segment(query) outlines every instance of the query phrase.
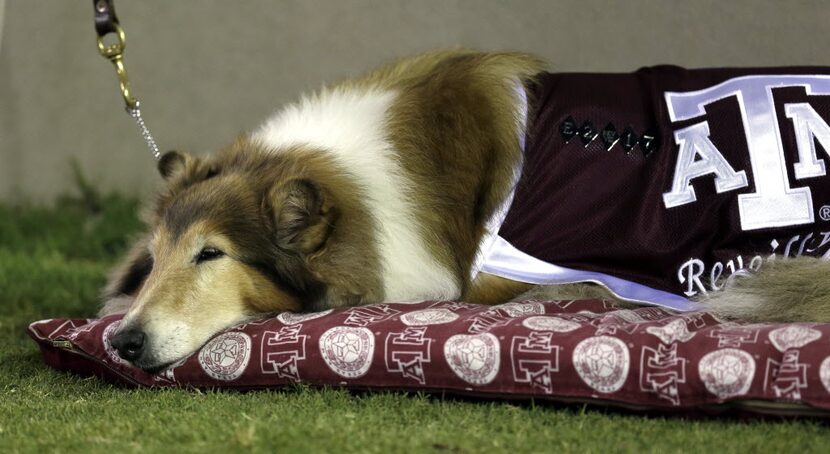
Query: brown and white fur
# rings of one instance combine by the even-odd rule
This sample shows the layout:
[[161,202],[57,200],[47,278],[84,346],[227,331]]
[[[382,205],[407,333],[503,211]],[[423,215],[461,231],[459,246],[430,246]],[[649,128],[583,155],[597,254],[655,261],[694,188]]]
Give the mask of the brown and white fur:
[[[104,292],[105,305],[100,315],[127,312],[113,343],[121,355],[140,367],[154,370],[192,353],[218,331],[266,312],[311,310],[392,301],[436,299],[491,304],[505,302],[531,289],[531,285],[471,272],[489,219],[509,194],[521,155],[520,142],[525,106],[516,88],[530,85],[543,66],[535,57],[513,53],[488,54],[465,51],[433,52],[393,63],[359,78],[335,84],[282,109],[252,133],[243,136],[213,156],[199,157],[169,151],[158,164],[166,185],[146,217],[150,231],[133,246],[124,263],[114,271]],[[735,282],[733,291],[716,303],[730,316],[782,319],[782,313],[759,309],[758,298],[767,298],[766,280],[748,279]],[[805,304],[801,313],[783,314],[783,318],[829,319],[828,310]],[[554,292],[594,296],[602,293],[586,285],[562,286]],[[798,271],[782,273],[787,284]],[[756,302],[741,310],[746,296]],[[544,296],[554,296],[547,287]]]

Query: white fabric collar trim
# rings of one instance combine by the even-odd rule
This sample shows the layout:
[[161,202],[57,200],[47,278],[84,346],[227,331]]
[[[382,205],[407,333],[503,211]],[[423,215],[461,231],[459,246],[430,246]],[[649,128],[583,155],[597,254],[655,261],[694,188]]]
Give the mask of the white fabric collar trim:
[[[471,280],[474,280],[484,265],[486,257],[493,246],[499,238],[498,233],[505,219],[514,199],[516,187],[520,179],[523,166],[523,156],[514,169],[510,192],[502,204],[493,214],[485,226],[485,230],[470,271]],[[525,139],[528,109],[527,95],[524,86],[520,81],[515,81],[514,88],[517,98],[517,127],[519,144],[523,154],[525,147]]]

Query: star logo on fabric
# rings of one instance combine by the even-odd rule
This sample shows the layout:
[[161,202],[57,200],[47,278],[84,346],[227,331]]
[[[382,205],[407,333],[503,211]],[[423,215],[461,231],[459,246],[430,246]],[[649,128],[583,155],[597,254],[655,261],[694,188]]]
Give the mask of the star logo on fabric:
[[444,345],[444,354],[451,369],[462,379],[471,384],[483,385],[492,382],[498,373],[500,362],[500,346],[498,338],[488,332],[476,335],[456,335],[449,338]]
[[750,354],[742,350],[727,348],[708,353],[700,359],[699,366],[699,374],[709,392],[721,398],[733,397],[747,393],[751,385],[755,372],[755,362]]
[[319,339],[320,351],[326,364],[337,374],[347,378],[356,378],[365,374],[371,366],[374,350],[374,334],[366,328],[360,327],[348,327],[342,326],[332,328],[325,332]]
[[582,341],[574,348],[573,357],[573,362],[579,375],[586,384],[599,392],[610,393],[618,391],[624,384],[628,376],[630,356],[626,345],[619,339],[608,336],[596,336]]
[[614,353],[608,346],[602,345],[598,345],[587,352],[586,356],[586,360],[591,370],[595,371],[599,376],[608,376],[614,370],[615,362],[616,364]]
[[725,357],[712,364],[712,374],[715,378],[716,381],[723,383],[732,383],[736,381],[742,369],[741,365],[735,357]]
[[211,377],[218,380],[229,381],[238,378],[246,369],[250,359],[251,347],[251,338],[243,332],[228,332],[219,335],[204,346],[198,354],[198,361],[203,370]]
[[350,333],[345,333],[339,335],[333,339],[331,345],[337,357],[346,362],[351,362],[355,360],[360,352],[359,341],[356,336]]
[[486,356],[486,347],[481,343],[470,341],[471,342],[466,342],[461,345],[458,350],[460,354],[461,364],[466,368],[474,370],[478,370],[484,365]]
[[239,344],[235,342],[227,340],[224,340],[221,344],[217,345],[211,352],[211,354],[215,363],[224,366],[233,362],[238,355],[239,349]]

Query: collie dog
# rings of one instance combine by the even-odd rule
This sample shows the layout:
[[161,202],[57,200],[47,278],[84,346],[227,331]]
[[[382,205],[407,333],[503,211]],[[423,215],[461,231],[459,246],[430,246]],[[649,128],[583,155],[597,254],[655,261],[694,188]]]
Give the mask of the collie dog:
[[[540,98],[537,87],[544,67],[538,59],[522,53],[432,52],[390,64],[364,76],[335,84],[282,109],[258,128],[213,155],[200,157],[172,150],[161,157],[158,168],[166,184],[145,216],[150,231],[137,241],[121,265],[114,270],[102,295],[105,303],[100,315],[126,314],[112,343],[122,357],[144,369],[157,369],[187,356],[223,329],[261,315],[281,311],[316,311],[328,308],[386,302],[459,299],[473,303],[500,304],[522,296],[545,296],[604,296],[643,303],[661,302],[638,296],[650,282],[615,281],[608,269],[580,268],[574,259],[551,273],[566,271],[564,277],[535,280],[488,272],[487,256],[495,245],[512,250],[497,236],[528,161],[524,154],[525,137],[540,105],[552,101]],[[828,304],[814,303],[825,295],[820,290],[783,310],[777,304],[804,288],[793,276],[803,276],[802,282],[823,280],[824,268],[817,260],[771,260],[764,279],[730,279],[727,292],[705,292],[692,298],[728,316],[768,319],[826,319]],[[734,177],[700,144],[687,166],[710,164],[716,183]],[[594,140],[577,118],[576,138]],[[563,123],[551,136],[568,135],[573,125]],[[656,284],[653,295],[672,297],[671,291]],[[611,146],[626,146],[624,133]],[[601,285],[571,284],[579,280]]]

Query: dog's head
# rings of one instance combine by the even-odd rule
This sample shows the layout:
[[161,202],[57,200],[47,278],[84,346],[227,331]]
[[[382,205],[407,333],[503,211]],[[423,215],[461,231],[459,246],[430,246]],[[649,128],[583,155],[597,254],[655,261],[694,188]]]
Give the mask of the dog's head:
[[308,268],[308,258],[323,251],[338,212],[330,203],[325,190],[316,183],[264,163],[247,165],[241,161],[224,163],[217,159],[198,159],[185,153],[169,152],[160,160],[159,168],[169,187],[158,199],[153,215],[149,253],[152,259],[152,269],[145,280],[112,343],[122,357],[145,369],[154,369],[173,363],[194,351],[219,331],[262,313],[302,309],[305,300],[313,299],[324,285],[311,274]]

